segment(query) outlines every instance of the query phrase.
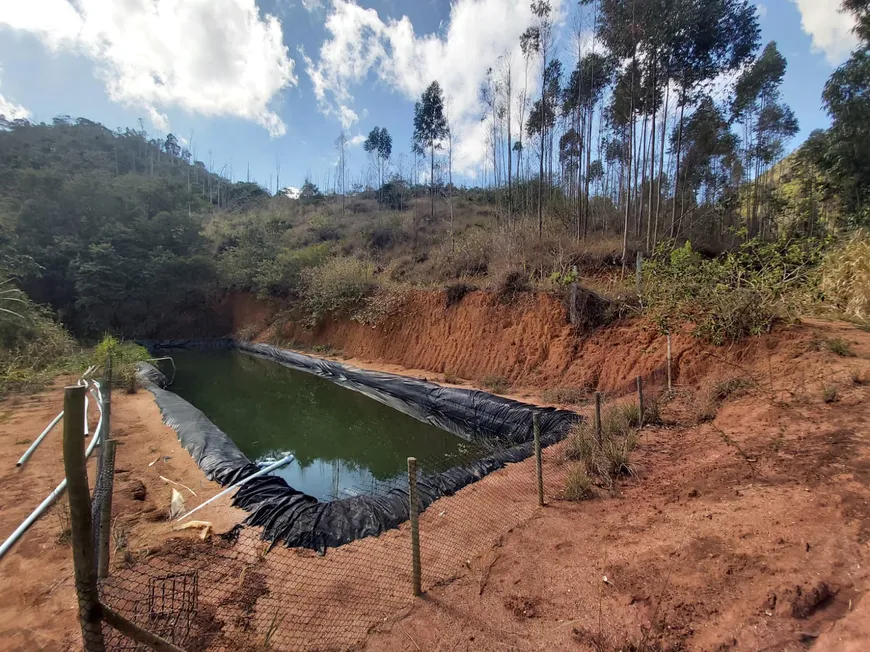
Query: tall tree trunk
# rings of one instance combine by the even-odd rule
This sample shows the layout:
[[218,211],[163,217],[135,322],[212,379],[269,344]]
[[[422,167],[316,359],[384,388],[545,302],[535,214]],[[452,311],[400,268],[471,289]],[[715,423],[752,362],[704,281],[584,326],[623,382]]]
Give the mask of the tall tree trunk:
[[670,94],[666,81],[665,92],[665,100],[664,111],[662,119],[662,128],[660,154],[658,183],[656,185],[657,192],[655,216],[653,240],[652,246],[654,249],[658,242],[658,232],[662,195],[662,181],[666,175],[666,171],[664,166],[665,144],[667,133],[667,127],[669,104]]
[[676,167],[674,176],[675,182],[670,229],[670,238],[674,239],[675,237],[677,202],[679,191],[679,183],[681,156],[681,152],[684,122],[684,116],[686,97],[685,88],[681,93],[681,107],[678,131],[678,140],[675,163]]
[[642,134],[641,141],[638,149],[640,156],[641,163],[640,184],[638,188],[637,198],[636,229],[637,238],[640,239],[643,233],[643,219],[644,199],[645,195],[643,191],[646,178],[647,166],[646,168],[647,156],[647,126],[649,116],[645,114],[643,119]]
[[646,241],[646,246],[645,248],[648,253],[651,251],[651,240],[652,224],[654,219],[653,212],[653,191],[656,184],[655,169],[655,153],[656,138],[657,90],[657,53],[654,53],[653,74],[653,89],[652,100],[653,102],[650,147],[650,173],[647,226]]
[[632,58],[632,71],[630,85],[629,137],[628,150],[628,159],[626,183],[627,187],[623,229],[623,238],[622,267],[624,272],[627,263],[628,245],[628,233],[632,194],[632,173],[634,138],[635,125],[634,124],[634,94],[636,63],[636,46]]
[[434,152],[435,146],[433,142],[430,148],[431,155],[430,176],[430,186],[431,206],[431,210],[430,219],[434,222],[435,191],[434,166]]

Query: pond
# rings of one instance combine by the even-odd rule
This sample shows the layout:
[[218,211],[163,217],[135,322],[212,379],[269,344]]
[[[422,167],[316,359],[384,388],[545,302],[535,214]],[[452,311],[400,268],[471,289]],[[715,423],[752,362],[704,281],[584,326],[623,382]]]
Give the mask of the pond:
[[229,436],[252,461],[260,462],[293,453],[297,460],[277,472],[294,488],[325,501],[361,494],[374,495],[401,484],[406,475],[408,456],[418,457],[427,472],[439,472],[481,457],[485,454],[481,447],[429,424],[421,422],[365,396],[324,379],[237,351],[197,351],[173,350],[171,354],[177,364],[177,375],[170,389],[194,405]]

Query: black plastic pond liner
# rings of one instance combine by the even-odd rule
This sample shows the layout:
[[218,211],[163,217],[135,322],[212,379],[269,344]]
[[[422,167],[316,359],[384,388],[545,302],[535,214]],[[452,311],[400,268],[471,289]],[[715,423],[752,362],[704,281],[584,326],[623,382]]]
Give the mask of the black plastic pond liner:
[[[444,387],[423,380],[358,369],[334,361],[319,359],[267,345],[221,339],[217,340],[170,340],[142,342],[154,352],[175,349],[237,349],[323,378],[362,393],[393,408],[469,440],[490,445],[494,452],[482,459],[435,474],[420,476],[418,483],[421,511],[440,497],[447,496],[505,466],[528,458],[533,452],[532,414],[539,413],[543,447],[561,440],[580,417],[573,412],[538,407],[475,390]],[[382,496],[356,496],[325,503],[294,489],[278,476],[264,476],[241,486],[232,504],[251,512],[243,523],[264,528],[263,538],[276,543],[282,540],[287,546],[311,548],[320,551],[395,528],[410,517],[407,490],[396,487]],[[177,431],[180,440],[209,478],[226,485],[253,473],[257,468],[219,428],[189,402],[162,388],[166,377],[149,365],[141,364],[140,375],[154,394],[166,422]]]

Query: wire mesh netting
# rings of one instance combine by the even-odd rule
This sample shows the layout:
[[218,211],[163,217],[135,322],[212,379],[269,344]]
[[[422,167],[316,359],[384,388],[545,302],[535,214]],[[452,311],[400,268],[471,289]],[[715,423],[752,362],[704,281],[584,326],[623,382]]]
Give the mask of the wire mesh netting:
[[[111,576],[101,583],[101,596],[108,606],[143,627],[188,650],[341,650],[359,646],[373,628],[402,616],[413,604],[410,524],[406,522],[397,528],[324,551],[287,547],[261,540],[262,528],[241,527],[204,541],[194,538],[171,539],[144,559],[128,563],[116,559]],[[533,456],[495,471],[451,495],[437,499],[419,517],[423,592],[466,575],[485,584],[493,554],[505,535],[534,516],[539,509],[535,460]],[[544,494],[548,502],[561,497],[571,463],[565,458],[563,441],[543,450]],[[407,500],[407,480],[349,489],[377,496],[400,493]],[[106,628],[108,650],[139,650],[135,643]],[[417,459],[420,478],[443,470],[442,460],[424,455]],[[635,391],[634,383],[608,396],[608,401]],[[499,445],[489,443],[488,452]]]

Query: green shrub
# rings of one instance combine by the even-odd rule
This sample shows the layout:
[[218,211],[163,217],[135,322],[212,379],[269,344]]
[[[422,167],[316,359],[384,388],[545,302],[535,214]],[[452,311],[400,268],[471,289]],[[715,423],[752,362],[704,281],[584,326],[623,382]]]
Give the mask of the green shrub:
[[821,259],[824,242],[806,239],[801,244],[752,240],[742,244],[738,251],[707,260],[695,252],[688,241],[680,248],[670,250],[665,242],[643,267],[643,306],[666,329],[671,321],[689,321],[696,324],[695,335],[717,344],[737,341],[744,337],[768,332],[776,321],[793,319],[806,301],[808,287],[814,283],[816,268]]
[[[108,356],[111,355],[112,362],[113,386],[125,388],[129,393],[135,393],[137,386],[136,380],[137,362],[146,361],[152,358],[151,354],[143,347],[132,342],[123,342],[108,333],[94,349],[91,358],[91,363],[100,369],[104,369]],[[98,372],[94,377],[100,377]]]
[[489,391],[496,394],[501,394],[506,392],[510,389],[510,385],[507,379],[501,376],[494,375],[490,375],[481,379],[480,384]]
[[62,326],[54,321],[49,311],[35,304],[25,294],[15,291],[4,296],[14,297],[16,301],[4,301],[2,306],[10,312],[0,311],[0,394],[39,388],[59,374],[83,371],[85,367],[79,350],[74,340]]
[[302,249],[291,250],[283,249],[272,258],[262,261],[252,275],[252,288],[260,295],[267,295],[283,297],[288,296],[298,296],[304,290],[305,278],[305,271],[319,266],[329,259],[330,254],[329,245],[322,243],[308,246]]
[[319,267],[306,269],[303,274],[305,278],[304,303],[306,322],[309,326],[313,326],[329,315],[348,314],[360,306],[365,298],[371,296],[377,287],[377,282],[373,279],[371,266],[365,262],[354,258],[332,257]]
[[565,485],[564,495],[567,500],[576,501],[586,500],[593,497],[592,488],[593,480],[589,475],[583,465],[575,464],[570,467],[567,473]]
[[377,286],[371,295],[364,298],[360,307],[353,311],[351,319],[372,327],[379,326],[392,316],[399,313],[410,295],[410,289],[397,285],[386,284]]

